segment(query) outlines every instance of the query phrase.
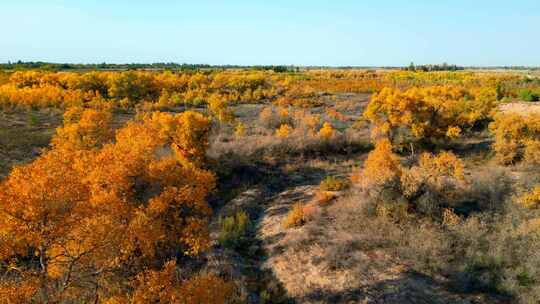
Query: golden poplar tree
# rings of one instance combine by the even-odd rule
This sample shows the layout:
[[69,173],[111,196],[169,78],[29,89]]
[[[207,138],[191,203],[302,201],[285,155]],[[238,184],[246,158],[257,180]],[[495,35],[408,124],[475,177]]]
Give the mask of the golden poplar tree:
[[[205,199],[215,186],[214,175],[203,168],[211,121],[199,113],[187,112],[176,115],[157,113],[145,115],[118,130],[114,139],[108,137],[112,132],[107,126],[111,113],[90,109],[72,109],[65,114],[65,126],[59,129],[51,149],[30,164],[16,167],[0,186],[0,261],[7,272],[0,288],[0,295],[8,294],[15,301],[24,296],[22,301],[53,302],[78,300],[95,301],[121,295],[131,298],[132,289],[128,283],[141,273],[150,269],[157,269],[178,255],[195,255],[208,248],[210,239],[207,225],[211,210]],[[184,282],[174,288],[179,289],[190,282]],[[17,296],[12,293],[19,289],[24,292]],[[216,283],[216,290],[224,286]]]

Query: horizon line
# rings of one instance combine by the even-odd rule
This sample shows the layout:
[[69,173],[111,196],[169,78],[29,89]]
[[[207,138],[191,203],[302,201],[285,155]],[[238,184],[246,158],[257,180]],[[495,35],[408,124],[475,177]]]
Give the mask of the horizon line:
[[[410,64],[402,65],[316,65],[282,64],[219,64],[176,62],[172,61],[138,62],[69,62],[70,61],[65,62],[43,61],[39,60],[35,61],[26,61],[18,60],[14,61],[8,60],[9,61],[0,62],[0,65],[34,64],[67,65],[120,65],[166,65],[189,66],[224,67],[238,67],[242,68],[259,67],[287,67],[310,68],[401,68],[410,66]],[[441,66],[445,65],[468,69],[481,68],[479,69],[494,68],[525,68],[536,69],[540,68],[540,65],[463,65],[451,63],[451,64],[443,62],[444,63],[413,64],[417,67],[428,66]]]

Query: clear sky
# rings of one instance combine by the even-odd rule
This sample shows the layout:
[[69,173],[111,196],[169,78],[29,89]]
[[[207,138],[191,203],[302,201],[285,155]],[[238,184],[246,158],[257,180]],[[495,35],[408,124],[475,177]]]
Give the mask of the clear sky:
[[463,65],[529,65],[540,66],[540,0],[264,0],[203,0],[181,1],[150,0],[0,0],[0,62],[22,60],[82,63],[176,62],[181,63],[240,64],[245,65],[264,64],[325,65],[335,66],[352,65],[369,66],[421,64],[446,62]]

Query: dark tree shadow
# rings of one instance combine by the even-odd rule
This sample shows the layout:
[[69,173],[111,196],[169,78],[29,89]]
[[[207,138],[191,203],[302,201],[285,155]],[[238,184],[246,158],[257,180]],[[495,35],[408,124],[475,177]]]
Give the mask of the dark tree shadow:
[[391,303],[414,304],[441,304],[454,303],[461,304],[488,303],[509,304],[515,301],[511,298],[506,296],[474,294],[466,294],[458,293],[448,286],[442,284],[430,277],[426,275],[411,271],[403,274],[403,276],[397,279],[385,280],[372,285],[367,285],[360,288],[346,290],[337,293],[326,290],[316,290],[301,300],[325,303]]

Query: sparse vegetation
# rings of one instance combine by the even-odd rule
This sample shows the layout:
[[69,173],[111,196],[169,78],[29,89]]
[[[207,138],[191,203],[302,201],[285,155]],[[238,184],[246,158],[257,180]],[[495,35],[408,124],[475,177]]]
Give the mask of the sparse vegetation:
[[532,303],[540,301],[539,267],[540,177],[535,169],[540,162],[540,119],[534,103],[512,102],[532,98],[540,83],[512,72],[437,71],[424,72],[429,66],[406,70],[305,69],[281,68],[163,71],[100,71],[62,72],[35,70],[5,72],[0,83],[0,174],[0,297],[10,303],[54,302],[141,303],[198,303],[340,303],[370,301],[421,302]]
[[535,102],[540,100],[540,94],[529,89],[527,89],[520,91],[519,94],[520,99],[525,100],[523,101]]
[[527,114],[507,113],[509,114],[500,114],[496,116],[494,122],[489,126],[495,137],[494,149],[498,160],[503,164],[513,164],[521,160],[524,160],[530,163],[536,163],[540,154],[539,146],[540,138],[540,114],[535,113]]
[[227,247],[238,248],[246,244],[246,240],[250,231],[251,227],[251,223],[249,217],[247,213],[243,211],[237,211],[235,215],[228,216],[222,219],[221,226],[220,242]]
[[320,189],[326,191],[341,191],[346,189],[349,187],[349,183],[346,179],[337,177],[335,176],[327,176],[320,184]]
[[286,228],[292,228],[301,226],[307,222],[307,218],[306,205],[302,203],[295,203],[292,208],[287,215],[283,223],[283,227]]

